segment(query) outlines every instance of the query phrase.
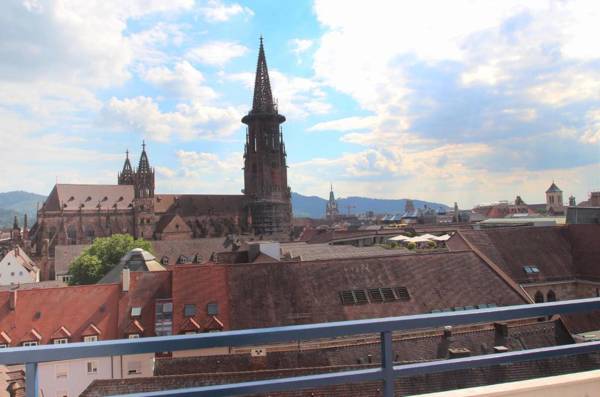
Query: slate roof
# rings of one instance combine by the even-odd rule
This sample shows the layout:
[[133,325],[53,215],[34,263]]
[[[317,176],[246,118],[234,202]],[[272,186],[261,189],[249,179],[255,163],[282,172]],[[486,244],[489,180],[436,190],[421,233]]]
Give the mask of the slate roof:
[[132,202],[134,198],[134,188],[130,185],[102,185],[80,184],[56,184],[44,204],[43,209],[47,211],[78,211],[81,209],[85,211],[112,210],[125,210],[132,209]]
[[332,245],[325,243],[308,244],[303,242],[298,243],[281,243],[281,249],[283,254],[289,254],[292,258],[299,257],[304,261],[359,257],[384,256],[393,256],[405,253],[410,253],[410,251],[401,249],[386,249],[379,246],[357,247],[350,245]]
[[227,250],[224,245],[225,238],[221,237],[216,238],[207,238],[184,240],[164,240],[152,241],[153,251],[156,255],[157,260],[160,262],[165,255],[169,258],[169,264],[173,265],[179,256],[183,255],[191,259],[197,254],[201,256],[204,262],[208,261],[213,253]]
[[[231,329],[255,328],[302,323],[312,323],[393,316],[430,312],[435,309],[494,303],[499,306],[525,303],[524,298],[502,280],[474,252],[464,251],[433,254],[422,254],[364,258],[340,259],[328,261],[266,263],[228,265],[228,284],[230,295]],[[411,297],[409,301],[352,305],[342,305],[339,292],[346,290],[405,286]],[[465,288],[465,286],[478,286],[475,288]]]
[[562,192],[562,191],[553,181],[552,183],[548,189],[547,189],[546,193],[553,193]]

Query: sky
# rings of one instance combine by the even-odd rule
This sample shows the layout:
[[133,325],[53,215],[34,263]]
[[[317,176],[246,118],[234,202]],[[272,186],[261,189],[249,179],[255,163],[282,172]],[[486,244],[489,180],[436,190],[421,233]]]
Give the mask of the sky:
[[457,202],[461,208],[520,196],[528,203],[545,202],[544,193],[553,180],[565,193],[583,201],[600,183],[600,1],[440,1],[318,0],[311,1],[143,0],[5,0],[0,2],[0,136],[3,146],[0,164],[0,191],[23,190],[47,195],[55,183],[115,183],[127,149],[136,166],[144,139],[157,176],[157,192],[239,194],[243,186],[242,155],[246,129],[239,119],[250,110],[259,39],[263,35],[273,94],[287,120],[283,127],[292,191],[326,198],[332,182],[337,196],[420,199],[450,204]]

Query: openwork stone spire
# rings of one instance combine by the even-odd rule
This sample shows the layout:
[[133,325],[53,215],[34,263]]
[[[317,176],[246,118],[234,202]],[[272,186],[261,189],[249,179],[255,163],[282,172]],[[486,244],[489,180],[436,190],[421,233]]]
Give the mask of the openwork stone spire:
[[149,174],[151,171],[148,158],[145,149],[145,142],[143,142],[142,147],[143,149],[140,158],[138,168],[137,170],[138,174]]
[[271,113],[275,111],[274,101],[273,100],[264,49],[262,35],[260,39],[260,44],[254,90],[253,105],[252,112]]

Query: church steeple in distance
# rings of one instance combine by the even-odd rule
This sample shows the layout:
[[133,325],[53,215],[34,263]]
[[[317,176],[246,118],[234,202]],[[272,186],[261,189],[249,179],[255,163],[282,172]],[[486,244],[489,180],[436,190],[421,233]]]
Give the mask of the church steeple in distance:
[[129,152],[127,149],[126,154],[126,158],[123,167],[122,171],[118,175],[118,185],[134,185],[134,173],[129,158]]
[[142,142],[142,151],[137,169],[134,176],[135,184],[135,198],[149,198],[154,197],[155,175],[154,169],[150,167],[148,157],[145,149],[146,147],[145,141]]
[[287,170],[285,146],[280,125],[286,120],[284,116],[279,114],[272,94],[263,41],[261,36],[258,56],[254,90],[252,108],[248,114],[242,118],[242,122],[248,126],[244,156],[244,194],[250,199],[253,226],[257,234],[267,234],[287,232],[291,223],[291,193],[287,183]]

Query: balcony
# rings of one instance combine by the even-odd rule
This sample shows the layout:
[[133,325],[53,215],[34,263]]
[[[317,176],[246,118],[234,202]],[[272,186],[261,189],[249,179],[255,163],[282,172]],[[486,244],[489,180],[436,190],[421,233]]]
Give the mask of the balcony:
[[[387,397],[394,396],[395,378],[498,365],[506,365],[570,355],[586,354],[600,351],[600,342],[589,342],[491,354],[395,366],[392,348],[392,332],[499,321],[536,318],[559,314],[590,311],[600,309],[600,298],[537,304],[375,319],[248,330],[231,331],[216,333],[114,340],[91,343],[79,343],[2,349],[0,353],[0,364],[9,365],[26,364],[26,392],[28,397],[36,396],[38,364],[48,362],[86,358],[222,347],[259,346],[283,342],[341,337],[350,335],[379,334],[381,342],[381,363],[377,367],[339,372],[327,372],[301,376],[143,393],[144,396],[227,396],[255,394],[365,382],[382,382],[381,395]],[[517,394],[524,396],[550,395],[546,385],[550,382],[555,385],[554,390],[565,386],[569,391],[560,395],[581,395],[574,391],[597,386],[600,381],[596,371],[554,377],[463,390],[457,395],[484,396],[504,396]]]

